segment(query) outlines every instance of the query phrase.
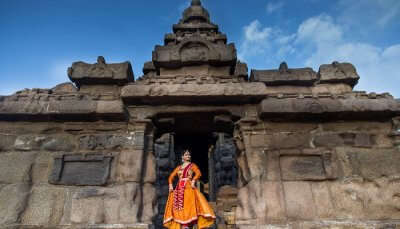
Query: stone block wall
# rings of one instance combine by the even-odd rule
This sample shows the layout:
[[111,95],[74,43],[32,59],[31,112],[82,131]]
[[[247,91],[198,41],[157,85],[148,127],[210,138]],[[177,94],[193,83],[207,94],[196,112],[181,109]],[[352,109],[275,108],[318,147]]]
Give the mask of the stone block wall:
[[0,198],[0,228],[103,228],[107,225],[114,225],[114,228],[147,228],[156,213],[155,167],[154,154],[144,149],[143,132],[138,130],[136,126],[129,126],[126,122],[0,122]]
[[258,123],[239,123],[243,144],[238,161],[240,168],[238,198],[240,202],[236,211],[236,219],[238,228],[400,228],[400,152],[397,141],[395,120],[369,121],[294,122],[276,122],[265,120]]

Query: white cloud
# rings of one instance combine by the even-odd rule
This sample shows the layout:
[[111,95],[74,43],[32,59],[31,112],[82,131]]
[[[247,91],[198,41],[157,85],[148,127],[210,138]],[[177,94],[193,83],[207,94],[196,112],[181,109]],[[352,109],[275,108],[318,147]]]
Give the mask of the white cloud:
[[331,63],[335,61],[352,63],[356,68],[361,78],[356,90],[374,91],[379,93],[390,92],[395,96],[400,98],[400,89],[396,86],[400,84],[400,73],[397,68],[400,64],[400,44],[395,44],[388,47],[380,47],[370,43],[354,41],[349,35],[350,31],[346,29],[346,25],[336,23],[334,18],[326,14],[322,14],[318,16],[309,18],[300,24],[295,34],[288,35],[284,35],[284,31],[280,31],[268,27],[262,28],[261,24],[257,19],[244,28],[244,34],[245,39],[240,47],[239,58],[247,58],[254,57],[267,61],[272,59],[277,60],[286,60],[291,58],[296,61],[295,65],[299,65],[313,67],[316,71],[321,64]]
[[334,24],[332,17],[325,14],[315,17],[310,18],[303,22],[299,27],[297,33],[297,42],[302,42],[306,43],[310,41],[316,42],[317,44],[324,43],[334,43],[340,41],[342,37],[343,32],[340,26]]
[[272,13],[280,9],[284,6],[284,2],[282,1],[278,1],[274,2],[270,1],[270,3],[269,1],[266,7],[267,11],[267,12],[271,14]]
[[263,28],[261,28],[262,26],[258,20],[256,20],[250,23],[250,25],[246,26],[245,25],[244,31],[245,29],[245,36],[246,40],[251,41],[259,42],[264,40],[270,36],[272,29],[267,27]]
[[382,28],[391,23],[400,20],[400,0],[354,0],[350,2],[347,0],[339,0],[337,8],[339,12],[338,20],[341,23],[358,28],[358,29],[369,30],[373,27],[377,26]]
[[253,56],[259,54],[264,53],[266,49],[268,49],[269,44],[268,41],[272,34],[273,30],[272,28],[266,27],[263,28],[261,24],[258,20],[254,20],[256,21],[253,21],[248,25],[244,27],[244,39],[240,46],[240,50],[238,55],[239,59],[244,60],[249,56]]

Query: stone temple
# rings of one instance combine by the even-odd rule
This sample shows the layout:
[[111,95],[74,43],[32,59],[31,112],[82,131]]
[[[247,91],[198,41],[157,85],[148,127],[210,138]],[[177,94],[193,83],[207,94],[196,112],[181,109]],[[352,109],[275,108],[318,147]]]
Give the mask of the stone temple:
[[164,45],[155,46],[151,61],[144,64],[143,75],[135,81],[130,63],[109,63],[101,56],[95,64],[76,62],[68,69],[69,83],[60,84],[51,89],[36,89],[19,91],[12,95],[0,97],[0,228],[25,229],[49,228],[66,229],[91,228],[162,228],[161,221],[168,191],[167,176],[177,164],[184,149],[192,149],[192,160],[199,166],[203,174],[199,187],[213,206],[218,217],[215,228],[332,229],[368,228],[400,229],[400,103],[389,94],[366,93],[352,90],[360,78],[352,64],[335,62],[321,65],[318,72],[310,68],[293,69],[284,62],[277,69],[248,71],[246,64],[238,61],[235,45],[227,43],[227,38],[211,20],[208,12],[198,0],[193,0],[177,24],[173,25],[173,33],[165,34]]

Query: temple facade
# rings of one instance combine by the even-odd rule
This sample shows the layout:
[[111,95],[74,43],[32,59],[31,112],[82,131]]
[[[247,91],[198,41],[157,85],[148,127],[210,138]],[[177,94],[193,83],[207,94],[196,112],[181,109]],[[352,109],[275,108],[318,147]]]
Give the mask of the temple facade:
[[238,60],[235,45],[227,42],[227,36],[221,32],[199,0],[193,0],[171,33],[165,35],[164,44],[155,46],[151,61],[144,64],[142,76],[135,80],[130,62],[108,64],[104,57],[98,57],[97,63],[74,62],[68,70],[70,82],[58,85],[50,89],[26,89],[9,96],[0,96],[0,228],[36,229],[121,228],[162,228],[162,218],[168,192],[168,175],[179,164],[183,149],[192,150],[192,161],[198,165],[203,175],[198,184],[217,214],[216,229],[314,229],[318,228],[335,229],[400,229],[400,102],[388,94],[367,93],[352,90],[360,78],[353,64],[336,62],[321,65],[317,73],[311,68],[294,69],[284,63],[271,70],[248,70],[247,65]]

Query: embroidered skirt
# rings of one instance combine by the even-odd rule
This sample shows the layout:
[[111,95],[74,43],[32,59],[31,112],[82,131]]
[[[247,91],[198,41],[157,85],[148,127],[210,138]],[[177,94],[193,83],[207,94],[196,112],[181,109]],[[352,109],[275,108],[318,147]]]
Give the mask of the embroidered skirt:
[[211,207],[203,195],[198,189],[193,189],[190,184],[190,182],[185,182],[184,192],[182,194],[180,190],[175,190],[169,194],[165,210],[163,223],[165,227],[172,229],[180,229],[181,225],[197,223],[199,229],[204,228],[210,227],[214,223],[215,219],[215,215]]

